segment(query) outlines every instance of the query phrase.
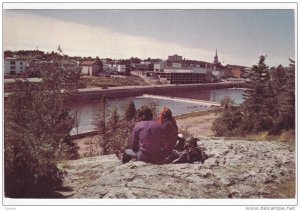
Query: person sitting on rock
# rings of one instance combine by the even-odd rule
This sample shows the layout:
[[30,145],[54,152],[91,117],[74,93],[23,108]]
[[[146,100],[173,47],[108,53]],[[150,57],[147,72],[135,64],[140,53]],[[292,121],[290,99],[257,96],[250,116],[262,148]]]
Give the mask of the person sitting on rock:
[[127,149],[121,154],[118,150],[116,153],[118,157],[122,160],[122,163],[126,163],[133,159],[146,162],[159,164],[162,158],[163,131],[162,125],[157,122],[153,120],[153,114],[150,108],[146,106],[142,106],[137,112],[137,117],[138,121],[135,125],[132,134],[132,139],[130,145],[131,149]]
[[172,111],[167,107],[164,107],[161,112],[159,120],[162,126],[164,134],[163,147],[163,152],[166,157],[172,152],[176,144],[178,137],[178,127],[175,119],[172,115]]

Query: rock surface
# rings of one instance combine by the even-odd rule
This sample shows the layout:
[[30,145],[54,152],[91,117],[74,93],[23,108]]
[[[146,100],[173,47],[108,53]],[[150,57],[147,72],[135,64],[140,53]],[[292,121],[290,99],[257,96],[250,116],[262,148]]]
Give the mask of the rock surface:
[[115,155],[102,156],[70,161],[66,163],[64,169],[67,173],[65,178],[64,185],[72,190],[71,191],[62,193],[68,198],[129,198],[133,199],[138,198],[148,199],[153,198],[157,199],[162,198],[214,198],[218,199],[225,198],[271,198],[275,196],[269,186],[286,182],[295,175],[295,153],[288,144],[272,141],[255,141],[233,140],[225,140],[208,138],[202,139],[197,143],[205,149],[210,158],[206,160],[204,164],[199,163],[189,164],[177,164],[155,165],[142,162],[130,162],[122,165]]

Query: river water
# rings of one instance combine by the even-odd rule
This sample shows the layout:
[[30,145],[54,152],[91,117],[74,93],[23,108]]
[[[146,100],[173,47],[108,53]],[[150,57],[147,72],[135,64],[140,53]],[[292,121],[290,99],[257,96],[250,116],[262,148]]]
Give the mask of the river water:
[[[197,111],[208,110],[210,106],[205,105],[190,101],[186,102],[184,100],[168,99],[151,98],[144,96],[139,96],[135,97],[131,97],[112,99],[108,99],[108,110],[112,110],[115,106],[117,108],[119,113],[122,115],[129,101],[132,99],[137,109],[142,105],[146,105],[150,103],[155,103],[158,111],[165,106],[169,107],[172,111],[173,115],[177,115]],[[219,102],[223,97],[228,96],[237,103],[242,103],[244,99],[243,100],[243,95],[244,89],[216,89],[214,90],[198,90],[169,93],[170,94],[164,94],[163,96],[184,98],[217,102]],[[93,131],[94,127],[93,122],[95,118],[99,113],[99,101],[86,101],[74,104],[72,109],[78,111],[78,118],[79,122],[78,133]]]

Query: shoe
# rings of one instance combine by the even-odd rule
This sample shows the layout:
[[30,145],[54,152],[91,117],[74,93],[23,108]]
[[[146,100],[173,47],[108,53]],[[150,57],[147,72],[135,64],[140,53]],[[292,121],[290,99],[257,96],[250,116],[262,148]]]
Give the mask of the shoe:
[[131,159],[131,157],[124,152],[122,156],[122,160],[121,158],[123,164],[124,164],[130,161]]

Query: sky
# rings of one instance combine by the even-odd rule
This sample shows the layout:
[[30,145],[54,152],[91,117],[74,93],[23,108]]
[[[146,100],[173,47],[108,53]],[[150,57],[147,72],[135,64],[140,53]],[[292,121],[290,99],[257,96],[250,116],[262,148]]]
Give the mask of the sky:
[[295,59],[295,23],[294,10],[273,10],[269,9],[239,10],[228,9],[220,10],[197,9],[193,10],[166,10],[161,9],[153,10],[103,10],[99,9],[93,10],[61,10],[57,9],[15,10],[5,9],[4,13],[3,40],[4,50],[29,50],[38,49],[47,52],[56,51],[59,44],[65,54],[72,56],[90,56],[94,57],[119,59],[123,58],[138,57],[142,59],[150,57],[155,58],[167,59],[168,55],[178,54],[184,58],[212,62],[217,48],[219,61],[224,64],[230,64],[250,66],[257,64],[260,55],[266,55],[267,66],[288,65],[288,58]]

